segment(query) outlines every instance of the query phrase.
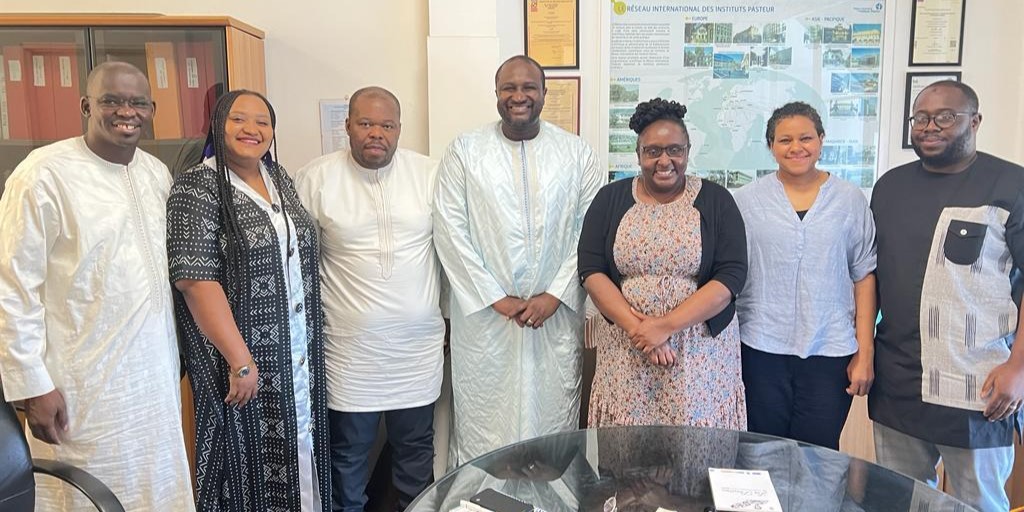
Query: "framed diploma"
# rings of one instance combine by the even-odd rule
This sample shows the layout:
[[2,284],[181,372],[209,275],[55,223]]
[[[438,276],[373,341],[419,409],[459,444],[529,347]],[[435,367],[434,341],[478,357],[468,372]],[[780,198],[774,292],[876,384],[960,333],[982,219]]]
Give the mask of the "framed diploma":
[[962,47],[964,28],[965,0],[912,0],[911,38],[909,66],[959,66],[962,62]]
[[933,83],[946,80],[961,81],[961,72],[958,71],[954,72],[907,72],[906,85],[903,131],[903,139],[902,148],[907,149],[912,148],[910,137],[911,132],[909,119],[913,114],[913,103],[917,96],[924,88]]
[[544,69],[579,69],[579,7],[578,0],[524,0],[525,16],[525,43],[526,55],[537,61]]
[[556,125],[569,132],[579,135],[580,117],[580,77],[550,77],[546,79],[547,92],[541,118]]

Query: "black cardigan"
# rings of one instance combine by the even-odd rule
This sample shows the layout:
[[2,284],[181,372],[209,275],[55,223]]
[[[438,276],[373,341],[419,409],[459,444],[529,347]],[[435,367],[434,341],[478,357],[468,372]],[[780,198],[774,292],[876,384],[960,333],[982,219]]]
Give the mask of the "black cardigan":
[[[723,187],[702,178],[702,186],[693,203],[700,215],[700,229],[702,245],[701,259],[697,279],[698,289],[713,279],[725,285],[732,293],[732,298],[726,308],[706,322],[711,336],[716,336],[729,324],[735,313],[735,298],[744,286],[747,270],[747,257],[745,229],[741,215],[731,194]],[[616,234],[622,218],[635,203],[632,191],[632,179],[624,179],[609,184],[600,189],[586,214],[578,246],[578,269],[581,282],[593,273],[605,273],[620,290],[622,277],[614,262],[613,250]]]

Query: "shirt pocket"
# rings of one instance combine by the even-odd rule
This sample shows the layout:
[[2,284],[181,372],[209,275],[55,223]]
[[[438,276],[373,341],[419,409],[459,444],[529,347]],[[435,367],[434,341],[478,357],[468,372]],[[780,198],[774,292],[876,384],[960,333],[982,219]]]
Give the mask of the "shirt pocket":
[[946,259],[955,264],[962,265],[970,265],[975,263],[981,253],[988,226],[984,224],[959,220],[951,220],[947,232],[943,246],[943,251]]

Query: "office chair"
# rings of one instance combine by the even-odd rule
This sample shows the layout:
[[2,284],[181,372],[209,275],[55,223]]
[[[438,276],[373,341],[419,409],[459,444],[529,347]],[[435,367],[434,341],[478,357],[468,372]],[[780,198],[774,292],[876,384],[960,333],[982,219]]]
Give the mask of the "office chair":
[[40,459],[32,459],[22,426],[11,404],[6,402],[0,388],[0,510],[21,511],[33,511],[35,506],[35,473],[46,475],[57,478],[74,487],[84,494],[96,507],[101,512],[124,512],[124,508],[114,494],[99,480],[83,470],[62,462]]

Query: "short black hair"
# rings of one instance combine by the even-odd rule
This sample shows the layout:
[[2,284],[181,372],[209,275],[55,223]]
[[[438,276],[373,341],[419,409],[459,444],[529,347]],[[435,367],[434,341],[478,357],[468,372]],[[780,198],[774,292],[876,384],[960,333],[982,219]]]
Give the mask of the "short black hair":
[[393,101],[397,109],[399,117],[401,116],[401,105],[397,97],[391,92],[383,87],[373,86],[367,86],[359,89],[352,94],[349,99],[349,106],[355,104],[356,100],[364,95],[368,97],[383,97]]
[[825,133],[822,120],[817,110],[807,103],[796,101],[786,104],[774,110],[767,123],[766,136],[767,145],[770,148],[774,140],[775,131],[778,123],[782,120],[793,117],[804,117],[812,121],[819,137],[823,137]]
[[648,101],[638,104],[629,122],[629,128],[639,135],[650,125],[656,121],[665,120],[671,121],[677,123],[689,139],[689,134],[687,128],[683,119],[687,111],[686,106],[673,100],[667,100],[660,98],[655,98]]
[[498,76],[503,68],[508,64],[514,61],[522,61],[532,65],[539,71],[541,78],[541,88],[546,89],[546,75],[542,66],[534,59],[526,55],[517,55],[512,57],[511,57],[502,63],[497,69],[495,73],[495,84],[497,87]]
[[[925,87],[918,96],[925,91],[933,88],[942,87],[948,87],[958,89],[967,98],[969,108],[976,113],[980,111],[979,97],[974,89],[965,83],[953,80],[944,80],[932,83]],[[916,97],[914,101],[916,103],[917,99]]]

